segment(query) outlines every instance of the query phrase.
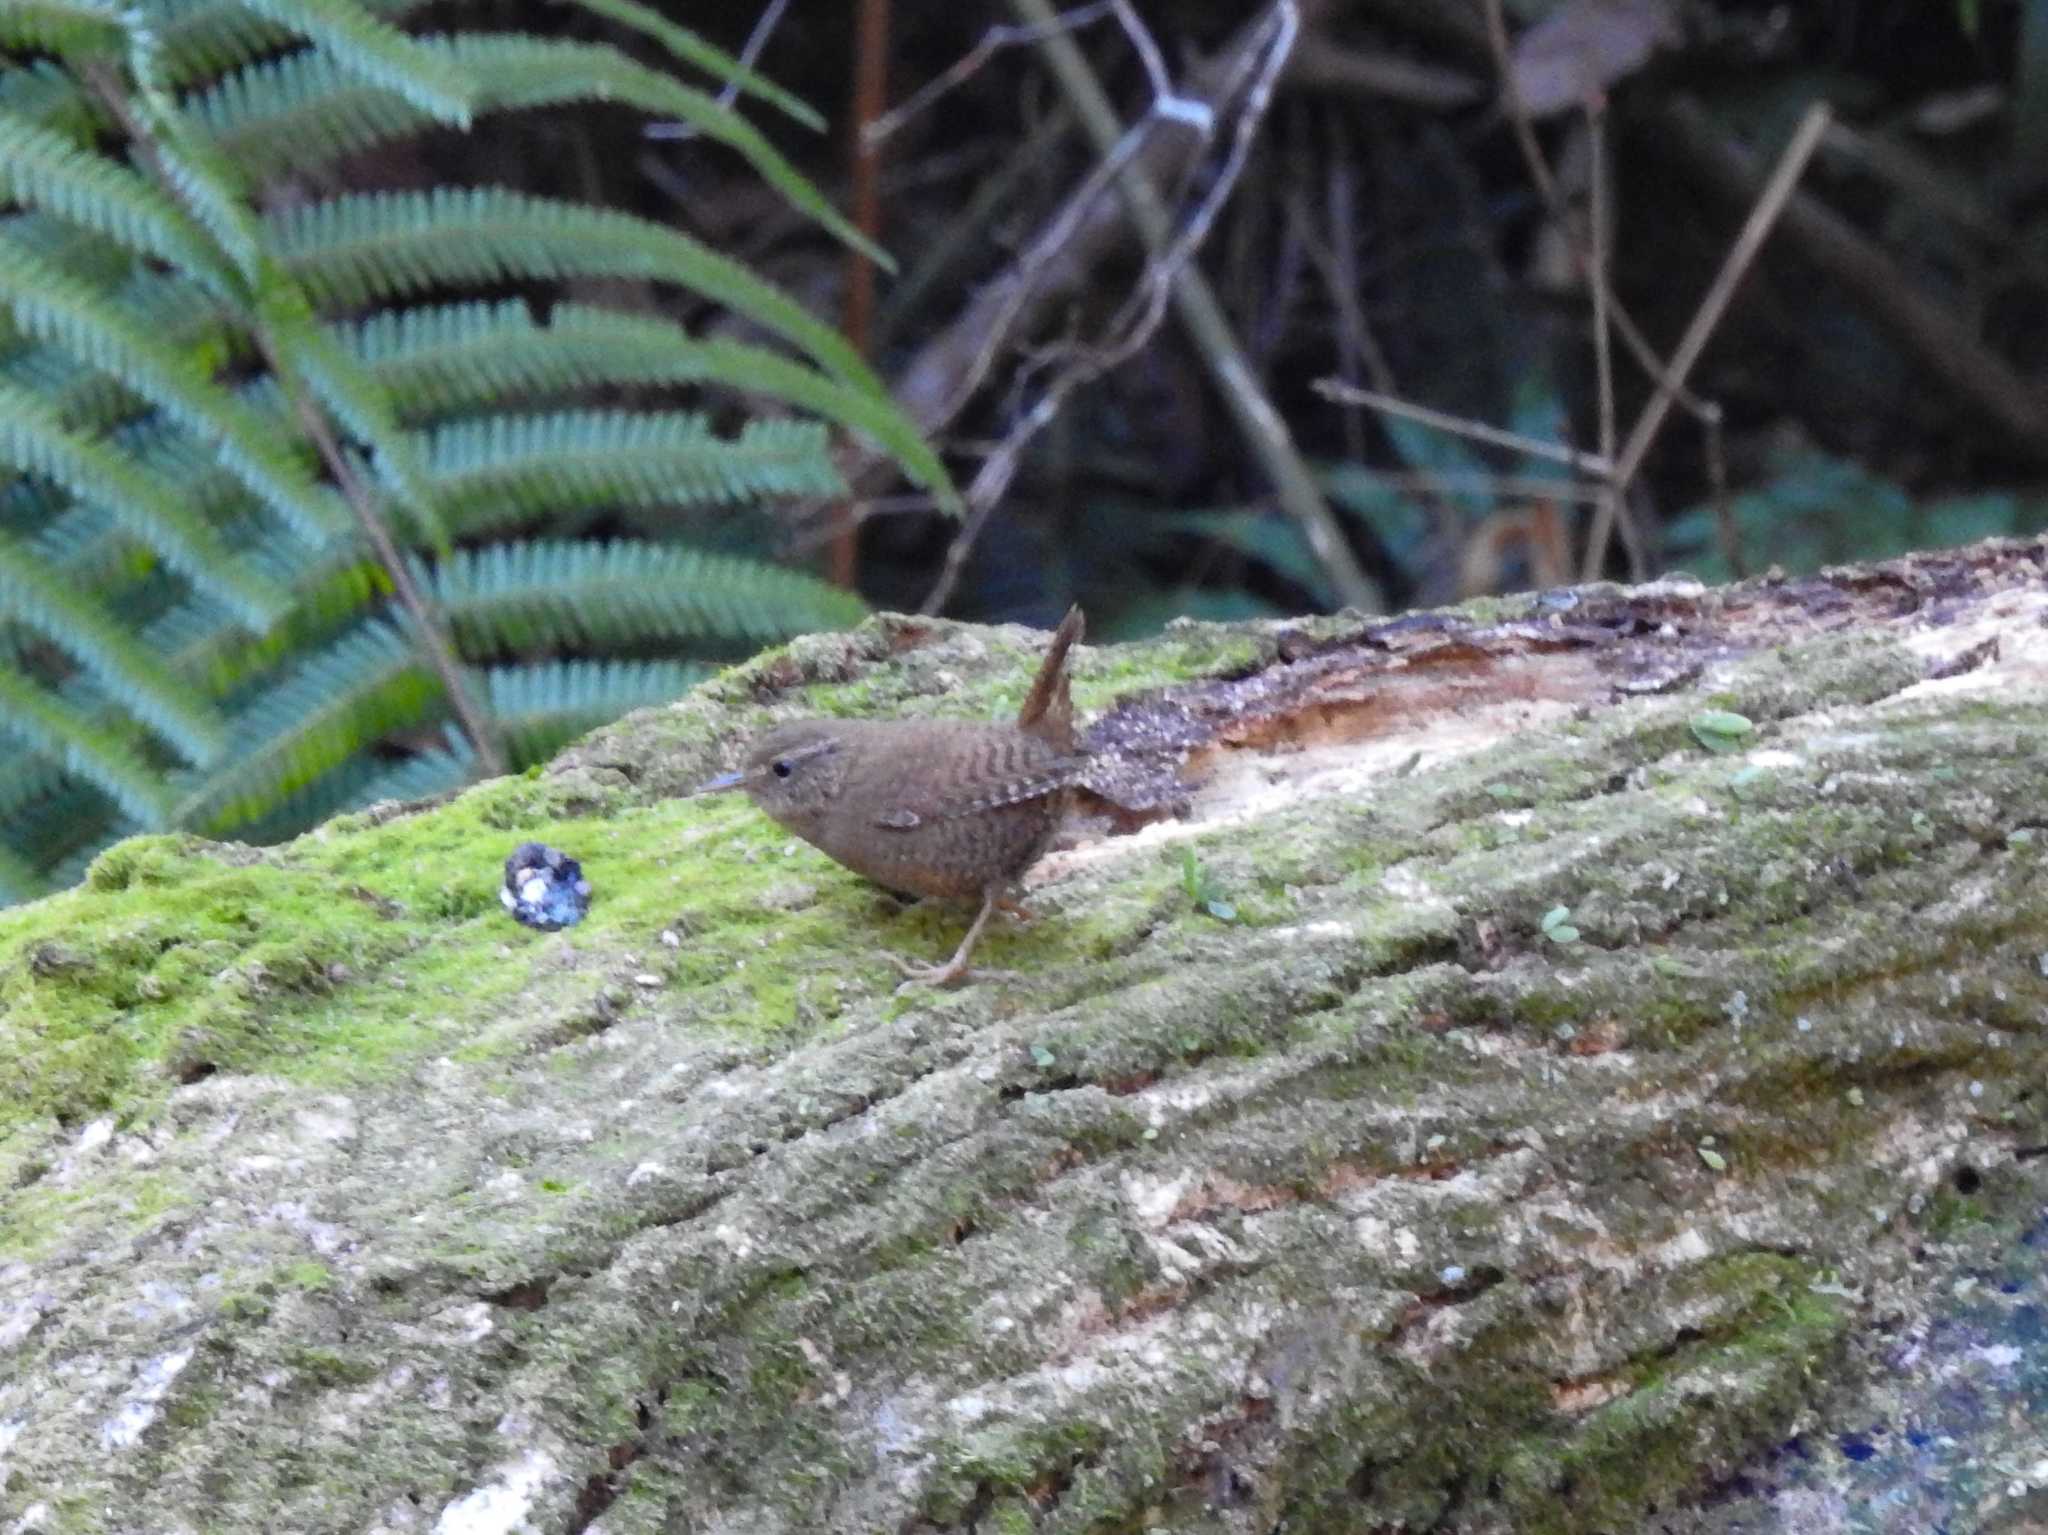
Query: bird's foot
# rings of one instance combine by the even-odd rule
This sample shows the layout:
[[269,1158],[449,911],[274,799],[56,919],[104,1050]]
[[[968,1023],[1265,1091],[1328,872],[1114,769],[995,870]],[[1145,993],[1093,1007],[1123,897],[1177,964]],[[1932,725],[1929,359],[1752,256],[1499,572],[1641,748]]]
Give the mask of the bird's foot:
[[1018,972],[970,966],[962,956],[958,955],[943,964],[927,964],[909,960],[884,950],[884,955],[906,978],[896,989],[900,992],[914,986],[945,988],[958,984],[971,976],[978,979],[999,980],[1017,979]]
[[[949,960],[939,965],[927,965],[905,960],[893,954],[888,956],[906,978],[904,985],[916,984],[940,987],[952,985],[968,973],[969,958],[999,899],[992,890],[984,898],[980,911],[956,950]],[[990,976],[996,972],[982,972]]]

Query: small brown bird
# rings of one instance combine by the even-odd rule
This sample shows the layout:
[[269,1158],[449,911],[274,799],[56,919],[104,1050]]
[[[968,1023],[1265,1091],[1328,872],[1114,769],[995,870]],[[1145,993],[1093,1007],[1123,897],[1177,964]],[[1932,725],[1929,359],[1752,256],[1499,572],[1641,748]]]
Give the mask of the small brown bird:
[[895,892],[953,900],[980,900],[980,910],[952,958],[940,966],[920,965],[889,956],[911,980],[943,986],[960,978],[988,919],[1050,842],[1081,773],[1067,673],[1067,656],[1084,631],[1083,615],[1077,605],[1062,619],[1014,725],[950,720],[802,720],[773,727],[752,744],[744,769],[710,780],[697,793],[741,789],[770,817],[841,864]]

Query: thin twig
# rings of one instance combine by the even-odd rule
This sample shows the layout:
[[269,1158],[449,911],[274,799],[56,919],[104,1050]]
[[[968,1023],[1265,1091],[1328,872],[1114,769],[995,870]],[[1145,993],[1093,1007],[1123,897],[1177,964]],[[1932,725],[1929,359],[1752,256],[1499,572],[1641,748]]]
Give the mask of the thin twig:
[[1739,526],[1730,500],[1721,421],[1717,418],[1706,424],[1704,448],[1712,503],[1721,550],[1732,577],[1738,580],[1745,578],[1748,572]]
[[[756,21],[737,59],[740,70],[751,71],[786,10],[789,0],[771,0]],[[701,130],[691,123],[670,121],[647,124],[642,136],[649,139],[676,142],[697,136]],[[733,78],[721,90],[716,100],[721,107],[731,109],[737,101],[741,88],[739,81]]]
[[[1782,223],[1785,240],[1858,301],[1898,345],[1957,398],[1959,417],[1975,432],[1997,431],[2003,449],[2036,463],[2048,462],[2048,391],[1989,345],[1975,326],[1927,295],[1886,253],[1845,218],[1811,195],[1794,193],[1785,207]],[[1678,160],[1732,196],[1750,198],[1759,176],[1754,157],[1713,124],[1698,103],[1681,95],[1662,105],[1657,116],[1670,131]]]
[[1361,405],[1406,418],[1460,436],[1556,462],[1593,477],[1606,479],[1613,470],[1606,458],[1411,403],[1377,391],[1361,388],[1333,378],[1316,381],[1311,387],[1323,397],[1338,403]]
[[862,136],[871,145],[877,145],[900,129],[906,121],[929,108],[937,99],[970,80],[997,53],[1008,47],[1038,43],[1054,33],[1079,29],[1101,19],[1113,10],[1112,0],[1099,0],[1095,3],[1080,6],[1042,24],[1024,26],[996,25],[989,27],[975,47],[945,71],[886,114],[863,127]]
[[[937,612],[947,603],[997,503],[1010,487],[1027,445],[1054,420],[1072,392],[1134,355],[1157,331],[1169,299],[1237,180],[1292,39],[1292,6],[1285,0],[1274,11],[1279,24],[1261,69],[1256,50],[1248,54],[1244,72],[1256,72],[1241,109],[1228,157],[1180,235],[1167,243],[1167,215],[1144,178],[1124,175],[1145,127],[1174,96],[1155,96],[1155,112],[1133,129],[1122,129],[1095,75],[1067,37],[1055,29],[1048,0],[1013,0],[1045,40],[1055,71],[1104,154],[1096,173],[1124,176],[1120,186],[1151,256],[1142,282],[1122,303],[1106,328],[1107,341],[1090,348],[1045,348],[1029,367],[1035,370],[1057,357],[1066,365],[984,462],[967,491],[970,517],[955,537],[922,611]],[[1141,29],[1135,13],[1118,3],[1118,18],[1127,29]],[[1250,377],[1233,337],[1231,349],[1241,376]],[[1237,81],[1218,92],[1223,101],[1237,93]],[[1069,212],[1084,200],[1070,199]],[[1186,122],[1183,113],[1166,113]]]
[[1138,17],[1129,0],[1111,0],[1116,15],[1144,68],[1153,92],[1151,111],[1159,116],[1188,123],[1206,135],[1213,129],[1215,114],[1206,102],[1174,90],[1157,42]]
[[[1503,107],[1533,182],[1550,215],[1563,232],[1573,261],[1583,280],[1594,283],[1590,254],[1578,237],[1564,197],[1551,172],[1518,92],[1501,0],[1485,0],[1486,29],[1499,74]],[[1615,330],[1646,376],[1660,382],[1668,378],[1668,370],[1617,295],[1607,293]],[[1676,391],[1678,401],[1701,419],[1709,419],[1719,408],[1681,388]]]
[[1625,490],[1634,478],[1671,405],[1675,388],[1682,386],[1791,195],[1821,139],[1832,112],[1824,100],[1811,104],[1785,149],[1673,355],[1669,384],[1661,382],[1642,412],[1622,448],[1613,473],[1617,488]]
[[[1612,481],[1617,494],[1625,494],[1649,449],[1671,405],[1675,388],[1682,386],[1791,195],[1821,139],[1832,112],[1824,100],[1811,104],[1781,156],[1675,351],[1668,380],[1661,381],[1636,422],[1616,462]],[[1604,559],[1606,538],[1612,521],[1596,515],[1583,573],[1586,580],[1596,579]]]
[[[1607,150],[1604,100],[1595,99],[1586,103],[1590,161],[1589,263],[1594,277],[1590,285],[1594,350],[1595,354],[1599,454],[1611,464],[1616,448],[1616,415],[1609,321],[1609,218],[1607,186]],[[1621,494],[1609,487],[1596,515],[1620,527],[1629,559],[1631,580],[1640,582],[1648,575],[1641,542]]]
[[[768,40],[780,22],[790,0],[771,0],[758,18],[737,58],[742,70],[752,70]],[[733,79],[722,89],[718,99],[721,105],[729,108],[736,102],[740,89],[739,81]]]
[[1174,237],[1170,217],[1148,179],[1131,167],[1133,130],[1124,129],[1092,69],[1069,37],[1049,26],[1055,19],[1047,0],[1011,0],[1023,19],[1046,32],[1045,54],[1117,183],[1150,257],[1145,277],[1107,329],[1112,341],[1073,361],[1023,415],[966,492],[972,511],[924,608],[935,612],[948,598],[996,498],[1007,488],[1025,445],[1053,418],[1072,391],[1135,354],[1157,327],[1170,300],[1252,447],[1344,602],[1378,612],[1385,600],[1356,560],[1319,488],[1296,453],[1281,417],[1264,395],[1213,292],[1191,261],[1242,170],[1300,24],[1295,0],[1276,0],[1235,80],[1214,94],[1221,102],[1242,94],[1229,150],[1205,198]]
[[1534,475],[1495,474],[1485,471],[1455,473],[1433,470],[1376,470],[1350,465],[1347,476],[1393,492],[1453,496],[1475,496],[1592,504],[1604,493],[1603,485],[1560,478],[1552,479]]

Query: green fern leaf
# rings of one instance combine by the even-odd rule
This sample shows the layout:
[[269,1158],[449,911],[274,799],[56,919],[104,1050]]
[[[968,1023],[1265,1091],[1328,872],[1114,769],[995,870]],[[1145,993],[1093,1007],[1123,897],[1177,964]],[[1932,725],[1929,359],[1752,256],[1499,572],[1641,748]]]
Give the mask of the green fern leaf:
[[148,829],[161,829],[171,824],[174,800],[161,775],[114,731],[94,722],[76,708],[10,669],[0,669],[0,733],[14,738],[21,746],[54,760],[107,795],[135,822]]
[[137,541],[146,544],[196,587],[229,605],[252,630],[264,628],[287,604],[284,592],[228,549],[205,523],[193,515],[172,491],[106,445],[70,433],[35,395],[0,383],[0,461],[53,480],[114,516]]
[[337,810],[359,809],[385,801],[412,801],[436,796],[465,785],[477,776],[477,756],[473,745],[450,725],[443,730],[444,746],[418,751],[394,763],[386,763],[365,780],[353,786],[337,806]]
[[858,597],[808,575],[758,562],[671,545],[640,542],[526,541],[466,549],[418,573],[469,656],[587,646],[611,649],[676,641],[712,642],[734,650],[787,639],[799,634],[849,627],[866,615]]
[[512,400],[578,391],[610,380],[603,358],[588,349],[553,345],[548,328],[538,323],[524,299],[477,301],[378,310],[353,324],[336,327],[337,338],[389,394],[400,419],[415,424]]
[[65,815],[86,808],[73,800],[82,795],[104,807],[106,798],[67,772],[60,763],[38,753],[24,751],[16,755],[12,771],[0,777],[0,844],[25,852],[40,866],[48,862],[37,845],[53,831],[44,812],[53,801],[64,801],[56,807]]
[[956,508],[959,500],[941,461],[894,401],[845,385],[769,349],[727,339],[698,341],[670,320],[576,303],[558,304],[542,326],[522,301],[515,300],[383,311],[344,331],[344,344],[369,368],[407,419],[418,420],[503,403],[511,398],[553,395],[606,385],[713,385],[773,398],[867,435],[892,454],[914,482],[933,491],[941,507]]
[[233,712],[227,764],[202,778],[186,777],[175,811],[178,823],[216,834],[264,816],[289,797],[381,737],[417,725],[441,704],[442,688],[407,637],[393,625],[371,619],[324,649],[303,658],[284,679],[264,689]]
[[413,434],[404,430],[387,394],[307,310],[297,290],[267,295],[258,308],[269,337],[271,356],[280,369],[296,374],[356,438],[370,448],[382,478],[410,514],[419,539],[443,551],[450,541]]
[[356,0],[241,0],[251,10],[301,34],[331,51],[346,67],[396,93],[436,121],[466,130],[471,124],[477,85],[473,77],[440,54],[368,13]]
[[420,293],[437,285],[601,277],[631,277],[670,283],[698,292],[797,346],[847,383],[884,395],[886,391],[845,339],[739,263],[678,232],[630,215],[489,187],[346,195],[273,214],[269,224],[278,256],[321,305],[356,309]]
[[191,429],[216,441],[221,462],[253,492],[315,542],[323,541],[335,531],[327,521],[329,504],[316,492],[310,472],[236,396],[212,383],[201,360],[168,344],[96,292],[75,281],[6,238],[0,236],[0,301],[8,304],[24,329],[114,376]]
[[0,72],[0,107],[24,120],[60,133],[75,142],[88,143],[99,128],[100,118],[72,77],[52,59],[39,59]]
[[282,841],[304,832],[340,814],[385,801],[413,801],[433,797],[461,787],[476,777],[476,754],[471,744],[451,727],[445,727],[443,745],[394,758],[375,750],[363,750],[305,786],[260,818],[236,826],[237,839],[261,845]]
[[[741,154],[762,178],[839,238],[893,271],[889,258],[856,230],[808,180],[747,120],[709,95],[629,59],[608,46],[518,34],[415,38],[416,45],[478,83],[478,113],[590,102],[613,104],[680,119]],[[417,134],[426,115],[394,92],[358,80],[333,53],[313,48],[258,63],[225,78],[186,105],[233,162],[258,179],[354,155],[385,141]]]
[[864,434],[890,453],[913,482],[932,492],[942,508],[958,511],[961,503],[943,464],[922,434],[887,394],[839,382],[765,349],[729,339],[696,340],[678,325],[654,316],[622,314],[587,304],[559,304],[551,314],[548,330],[562,344],[583,346],[607,360],[612,380],[654,383],[703,382],[777,398]]
[[[149,0],[149,22],[154,33],[153,46],[166,84],[181,88],[196,80],[212,79],[260,55],[277,51],[298,36],[291,28],[249,8],[238,0]],[[356,0],[362,10],[387,23],[395,23],[424,6],[425,0]]]
[[54,887],[51,881],[26,860],[16,855],[5,842],[0,842],[0,905],[27,902],[48,894]]
[[0,816],[0,843],[62,885],[54,870],[83,853],[87,857],[114,839],[148,829],[127,818],[99,789],[39,757],[36,764],[47,766],[48,772],[35,771],[28,775],[41,781],[35,793],[13,796],[11,783],[0,781],[0,794],[8,801]]
[[604,507],[731,503],[767,496],[819,496],[840,493],[844,486],[828,456],[823,429],[813,422],[755,420],[733,438],[717,437],[700,414],[565,411],[538,415],[512,415],[454,421],[430,432],[425,458],[441,504],[452,525],[465,535],[510,526],[539,516]]
[[174,77],[166,73],[163,54],[155,30],[131,11],[129,69],[136,87],[132,108],[142,131],[151,140],[156,167],[184,204],[214,238],[242,278],[253,287],[262,268],[262,244],[254,214],[247,201],[248,187],[238,171],[189,121],[176,103]]
[[118,8],[85,0],[10,0],[0,8],[0,47],[47,52],[68,58],[119,53],[125,43]]
[[232,279],[203,231],[158,189],[140,175],[54,131],[9,113],[0,112],[0,198],[43,210],[100,233],[132,251],[156,257],[222,296],[232,291]]
[[812,130],[823,130],[824,119],[807,104],[747,68],[736,59],[685,28],[676,25],[635,0],[576,0],[584,9],[649,36],[660,42],[672,55],[773,106]]
[[196,597],[168,608],[142,628],[141,641],[217,697],[233,693],[290,658],[326,642],[391,594],[389,579],[380,566],[342,547],[303,563],[294,590],[294,607],[260,637],[253,639],[233,625],[218,606]]
[[39,631],[91,672],[102,691],[157,732],[189,762],[203,767],[217,758],[224,741],[224,726],[217,712],[189,684],[171,672],[106,611],[16,539],[0,536],[0,613]]
[[485,673],[487,704],[517,767],[545,760],[567,742],[634,709],[671,701],[709,673],[708,667],[668,661],[585,661],[579,660],[494,668]]

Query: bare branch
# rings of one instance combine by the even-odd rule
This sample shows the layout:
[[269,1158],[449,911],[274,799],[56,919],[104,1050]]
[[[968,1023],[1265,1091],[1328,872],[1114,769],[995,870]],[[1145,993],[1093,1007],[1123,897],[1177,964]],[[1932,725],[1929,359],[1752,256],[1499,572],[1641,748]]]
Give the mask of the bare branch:
[[1416,421],[1453,434],[1562,464],[1600,480],[1611,476],[1612,466],[1605,458],[1408,402],[1378,391],[1361,388],[1333,378],[1319,380],[1311,387],[1320,395],[1335,402],[1361,405]]
[[1004,48],[1043,42],[1046,37],[1090,25],[1113,11],[1113,0],[1096,0],[1065,13],[1046,24],[1022,26],[997,24],[989,27],[975,47],[945,71],[886,114],[864,127],[862,136],[869,147],[877,146],[947,93],[967,82]]
[[[1024,449],[1076,389],[1126,360],[1151,338],[1172,301],[1249,443],[1275,482],[1277,492],[1345,602],[1377,612],[1384,598],[1359,565],[1321,492],[1294,449],[1283,420],[1262,392],[1226,317],[1191,260],[1238,179],[1300,26],[1295,0],[1277,0],[1240,55],[1241,61],[1214,96],[1219,102],[1238,98],[1230,146],[1205,195],[1175,235],[1171,216],[1133,161],[1136,134],[1162,115],[1156,110],[1134,129],[1123,129],[1089,67],[1068,38],[1054,34],[1047,42],[1048,57],[1105,158],[1098,170],[1114,175],[1151,257],[1144,277],[1106,329],[1106,340],[1089,347],[1048,354],[1066,365],[1021,417],[969,487],[970,515],[924,608],[935,612],[949,597],[994,502],[1008,488]],[[1053,18],[1047,0],[1012,0],[1024,18],[1042,26]]]
[[[1809,106],[1673,355],[1669,376],[1661,381],[1638,419],[1616,463],[1612,481],[1617,497],[1626,493],[1667,414],[1677,388],[1682,386],[1779,216],[1822,138],[1832,112],[1823,100]],[[1584,575],[1589,580],[1598,576],[1612,519],[1610,503],[1602,502],[1589,540]]]

